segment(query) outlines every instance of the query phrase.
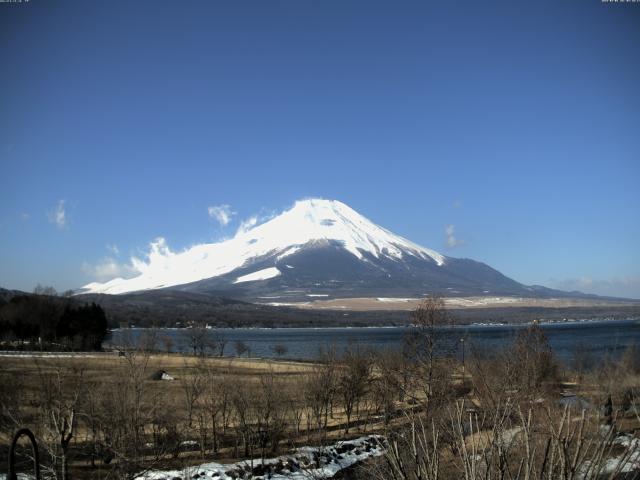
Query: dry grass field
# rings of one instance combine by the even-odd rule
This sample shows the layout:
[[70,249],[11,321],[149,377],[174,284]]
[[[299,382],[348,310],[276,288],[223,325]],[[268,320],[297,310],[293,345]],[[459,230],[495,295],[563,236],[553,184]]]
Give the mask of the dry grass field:
[[[184,392],[184,381],[189,382],[197,370],[205,370],[226,381],[245,381],[258,383],[261,376],[272,375],[286,388],[295,388],[313,368],[313,363],[230,357],[199,357],[176,354],[153,354],[147,355],[145,370],[146,378],[142,379],[152,398],[161,397],[171,403],[179,404]],[[91,388],[117,388],[130,373],[130,365],[124,356],[119,356],[115,353],[88,353],[90,354],[26,356],[13,355],[0,358],[0,375],[4,385],[12,385],[23,393],[27,403],[36,405],[42,392],[43,378],[52,378],[60,372],[70,381],[75,372],[81,373],[84,382]],[[152,379],[153,373],[163,370],[175,379],[171,381],[158,381]],[[0,441],[7,442],[10,432],[3,430],[0,434]]]
[[[212,461],[226,463],[249,458],[269,458],[303,445],[324,445],[370,433],[381,433],[389,440],[391,449],[383,460],[370,462],[362,472],[362,478],[395,479],[479,479],[486,470],[496,476],[504,468],[519,470],[525,462],[537,478],[556,478],[565,463],[575,457],[574,473],[598,462],[597,474],[568,478],[601,479],[601,474],[640,463],[640,360],[639,351],[632,349],[619,361],[600,365],[597,369],[559,369],[542,331],[535,327],[522,331],[512,345],[487,357],[468,357],[465,368],[453,359],[434,358],[431,332],[426,328],[400,352],[349,351],[340,359],[330,353],[314,362],[158,354],[133,347],[118,353],[0,357],[0,383],[11,388],[0,389],[0,462],[5,463],[10,432],[22,424],[33,429],[41,445],[43,463],[52,478],[130,478],[148,469],[174,469]],[[426,477],[416,476],[417,469],[433,468],[438,463],[438,472]],[[502,478],[525,478],[512,473]]]
[[[152,466],[163,467],[201,463],[205,459],[230,462],[251,456],[272,454],[308,443],[325,443],[337,438],[348,438],[382,429],[381,403],[375,401],[373,389],[362,384],[351,401],[353,410],[350,414],[351,432],[345,434],[347,417],[340,401],[336,383],[345,368],[332,359],[330,367],[316,363],[229,357],[207,357],[129,351],[123,356],[113,353],[66,355],[3,356],[0,365],[0,381],[14,386],[0,394],[3,410],[3,427],[0,434],[0,453],[4,458],[11,433],[21,424],[33,429],[52,461],[59,455],[59,437],[64,435],[50,418],[75,415],[66,463],[74,478],[109,477],[118,463],[127,471],[120,476]],[[372,364],[368,364],[366,374],[370,383],[379,375]],[[171,378],[163,381],[160,371]]]

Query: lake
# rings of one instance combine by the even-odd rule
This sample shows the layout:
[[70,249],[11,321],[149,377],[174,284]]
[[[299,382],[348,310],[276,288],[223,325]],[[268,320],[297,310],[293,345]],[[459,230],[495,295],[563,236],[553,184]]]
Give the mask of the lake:
[[[405,336],[411,327],[373,327],[369,328],[288,328],[262,329],[258,328],[220,329],[207,330],[211,334],[217,333],[227,339],[224,355],[235,355],[234,343],[240,341],[249,347],[252,357],[275,358],[274,345],[283,345],[286,349],[285,358],[309,360],[317,358],[320,350],[334,346],[339,352],[349,346],[378,349],[399,349]],[[608,357],[618,358],[627,347],[640,344],[640,319],[553,323],[540,325],[556,355],[565,362],[570,362],[578,350],[599,360]],[[438,329],[440,353],[461,357],[463,344],[467,355],[471,348],[488,351],[499,349],[512,340],[518,331],[527,327],[519,325],[466,325]],[[158,333],[160,337],[171,337],[172,351],[189,352],[188,329],[160,329]],[[148,329],[114,329],[108,344],[120,344],[126,335],[135,341],[149,331]],[[164,348],[161,340],[157,348]]]

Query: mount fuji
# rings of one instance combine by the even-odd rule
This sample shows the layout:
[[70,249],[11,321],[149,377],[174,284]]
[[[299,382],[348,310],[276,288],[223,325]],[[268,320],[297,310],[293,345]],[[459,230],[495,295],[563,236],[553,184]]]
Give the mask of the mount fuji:
[[541,287],[522,285],[483,263],[472,260],[449,257],[414,243],[375,224],[342,202],[322,199],[309,199],[296,202],[293,207],[267,222],[240,231],[231,239],[216,243],[198,245],[179,253],[172,252],[161,238],[153,244],[147,261],[134,260],[134,267],[140,273],[132,278],[116,278],[105,283],[89,283],[77,293],[119,294],[162,289],[209,294],[261,302],[306,299],[310,297],[329,298],[410,296],[416,298],[432,292],[447,296],[504,295],[535,297],[548,296],[559,292]]

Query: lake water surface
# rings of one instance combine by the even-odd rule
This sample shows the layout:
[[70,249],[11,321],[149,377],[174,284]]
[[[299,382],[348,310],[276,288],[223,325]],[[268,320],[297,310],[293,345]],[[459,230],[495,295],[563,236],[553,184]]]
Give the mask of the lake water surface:
[[[285,358],[310,360],[317,358],[320,350],[335,347],[339,352],[349,346],[378,349],[400,349],[404,336],[410,331],[410,327],[373,327],[369,328],[288,328],[262,329],[258,328],[220,329],[209,330],[210,334],[216,333],[222,335],[227,340],[224,355],[235,355],[234,343],[240,341],[249,347],[251,356],[267,358],[277,357],[272,348],[276,345],[283,345],[286,349]],[[630,319],[540,324],[553,350],[560,359],[570,362],[578,351],[588,354],[597,360],[609,357],[619,357],[625,349],[633,345],[640,345],[640,319]],[[506,325],[466,325],[439,329],[441,353],[462,356],[463,343],[467,355],[472,348],[487,351],[495,350],[507,345],[524,326]],[[162,329],[158,332],[160,337],[167,336],[172,338],[172,351],[189,352],[188,329]],[[109,344],[121,344],[125,336],[135,340],[148,333],[147,329],[113,330]],[[162,348],[162,341],[157,348]]]

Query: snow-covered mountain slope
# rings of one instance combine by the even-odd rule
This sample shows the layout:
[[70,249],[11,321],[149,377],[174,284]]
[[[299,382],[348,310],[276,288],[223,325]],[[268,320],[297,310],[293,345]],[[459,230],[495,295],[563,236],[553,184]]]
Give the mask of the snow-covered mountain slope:
[[[383,265],[398,264],[405,270],[409,264],[417,264],[440,268],[445,267],[450,259],[432,250],[422,247],[375,224],[340,201],[316,199],[297,201],[292,208],[267,222],[238,232],[234,238],[222,242],[198,245],[180,253],[172,252],[161,238],[153,244],[147,261],[134,260],[134,267],[140,274],[131,279],[117,278],[105,283],[92,283],[84,286],[80,292],[117,294],[129,292],[180,286],[219,279],[215,286],[226,291],[226,286],[265,281],[277,278],[287,286],[285,277],[293,275],[293,265],[288,265],[287,259],[308,257],[304,254],[322,251],[322,256],[334,252],[333,258],[342,258],[341,262],[357,265],[381,273],[382,277],[390,278]],[[306,271],[303,276],[313,279],[314,271]],[[341,277],[340,272],[336,271],[336,277]]]
[[375,224],[339,201],[313,199],[299,201],[290,209],[265,223],[241,230],[231,239],[217,243],[198,245],[179,253],[170,250],[162,238],[154,242],[146,261],[132,259],[133,267],[139,274],[129,279],[117,278],[105,283],[91,283],[78,292],[116,294],[163,289],[169,289],[267,303],[303,301],[318,297],[331,298],[378,297],[419,297],[428,293],[436,293],[448,296],[481,295],[502,295],[539,296],[545,293],[516,282],[481,262],[444,256],[432,250],[422,247]]

